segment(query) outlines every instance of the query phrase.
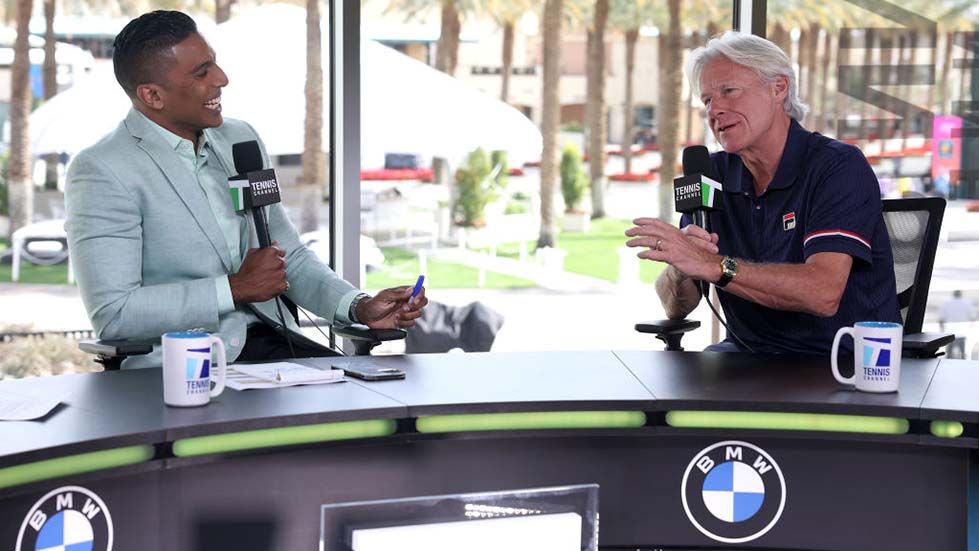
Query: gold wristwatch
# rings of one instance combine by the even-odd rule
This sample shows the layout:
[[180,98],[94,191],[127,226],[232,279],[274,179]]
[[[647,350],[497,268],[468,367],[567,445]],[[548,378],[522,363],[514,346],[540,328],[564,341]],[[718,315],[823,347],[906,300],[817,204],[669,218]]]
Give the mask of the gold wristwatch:
[[723,288],[736,276],[738,269],[738,263],[736,259],[726,256],[721,259],[720,265],[722,270],[721,277],[715,282],[715,286]]

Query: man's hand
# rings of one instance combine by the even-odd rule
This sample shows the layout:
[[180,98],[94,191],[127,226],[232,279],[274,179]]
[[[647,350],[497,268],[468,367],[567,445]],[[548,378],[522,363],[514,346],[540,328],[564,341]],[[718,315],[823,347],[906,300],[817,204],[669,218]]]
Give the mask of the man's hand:
[[720,260],[718,256],[718,234],[710,233],[692,223],[681,230],[672,225],[657,219],[649,218],[637,218],[632,222],[637,225],[629,229],[624,233],[631,238],[626,244],[631,247],[644,247],[648,249],[637,254],[641,258],[664,262],[674,267],[682,276],[709,281],[716,281],[720,276]]
[[428,303],[424,286],[416,297],[411,298],[413,287],[409,285],[382,290],[374,297],[361,301],[357,306],[357,318],[364,324],[373,329],[409,328],[415,325],[417,318],[421,316],[422,310]]
[[273,242],[272,246],[259,249],[254,248],[249,249],[239,271],[235,274],[229,275],[228,279],[233,299],[237,303],[254,303],[267,301],[280,295],[289,289],[289,284],[286,279],[285,260],[285,251],[278,247],[278,242]]

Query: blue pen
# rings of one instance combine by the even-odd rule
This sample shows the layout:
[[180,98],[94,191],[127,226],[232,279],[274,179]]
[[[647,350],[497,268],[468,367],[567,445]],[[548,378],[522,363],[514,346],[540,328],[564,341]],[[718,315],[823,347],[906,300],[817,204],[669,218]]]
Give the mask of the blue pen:
[[409,302],[410,304],[414,300],[421,290],[425,279],[425,275],[419,275],[419,276],[414,286]]

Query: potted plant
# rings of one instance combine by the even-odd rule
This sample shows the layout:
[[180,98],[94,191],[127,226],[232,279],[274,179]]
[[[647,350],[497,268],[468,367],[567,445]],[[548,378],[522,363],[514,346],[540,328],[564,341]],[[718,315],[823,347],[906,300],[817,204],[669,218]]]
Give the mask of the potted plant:
[[563,148],[560,166],[561,189],[565,205],[565,211],[562,221],[562,230],[570,232],[587,232],[590,227],[590,215],[578,207],[588,187],[588,180],[582,167],[582,158],[577,146],[572,143],[567,143]]
[[500,196],[501,185],[497,179],[501,165],[492,166],[486,153],[482,148],[478,148],[467,157],[465,164],[456,171],[455,178],[457,190],[454,217],[456,225],[467,227],[483,227],[486,223],[486,206],[495,200]]

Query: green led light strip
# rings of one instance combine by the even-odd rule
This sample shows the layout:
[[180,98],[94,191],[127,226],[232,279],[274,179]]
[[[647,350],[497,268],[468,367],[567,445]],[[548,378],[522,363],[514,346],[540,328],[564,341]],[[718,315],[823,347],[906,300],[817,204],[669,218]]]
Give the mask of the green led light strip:
[[173,455],[180,457],[190,457],[211,454],[322,442],[388,436],[395,432],[397,423],[393,420],[365,420],[267,429],[188,438],[176,440],[173,444]]
[[933,420],[930,424],[930,431],[933,436],[944,438],[956,438],[962,435],[964,431],[964,428],[961,422],[952,421]]
[[791,430],[802,431],[817,431],[898,435],[907,433],[909,429],[908,419],[886,417],[804,413],[758,412],[718,411],[669,411],[666,416],[666,421],[669,426],[679,428],[738,429]]
[[150,460],[154,455],[154,448],[150,445],[138,445],[128,447],[105,450],[32,462],[0,469],[0,488],[6,488],[49,479],[142,463]]
[[421,433],[437,433],[502,430],[567,429],[609,429],[642,427],[646,421],[645,413],[636,411],[563,411],[559,412],[537,412],[515,413],[448,415],[438,415],[417,418],[416,430]]

